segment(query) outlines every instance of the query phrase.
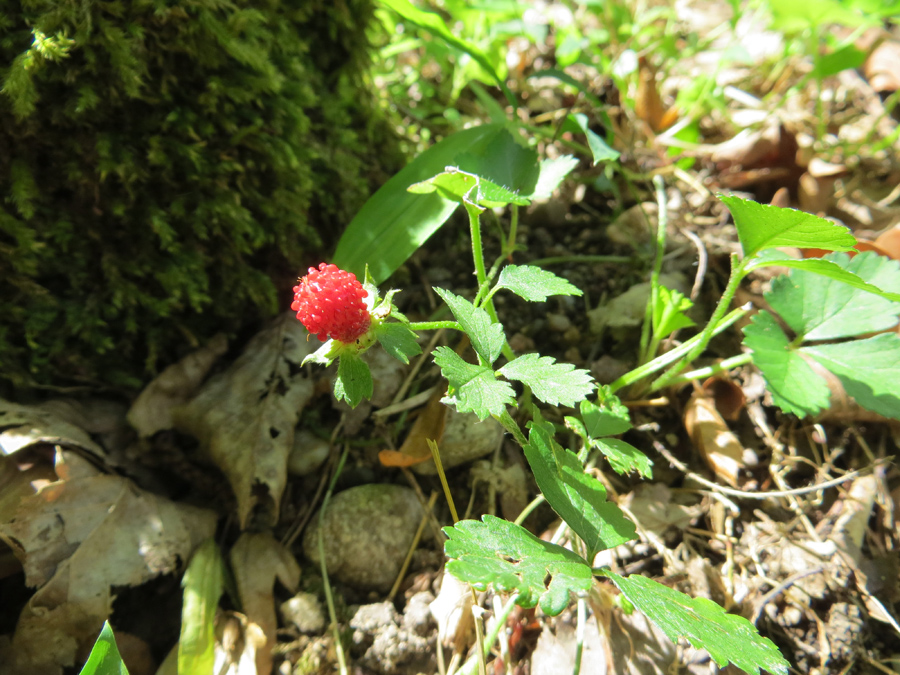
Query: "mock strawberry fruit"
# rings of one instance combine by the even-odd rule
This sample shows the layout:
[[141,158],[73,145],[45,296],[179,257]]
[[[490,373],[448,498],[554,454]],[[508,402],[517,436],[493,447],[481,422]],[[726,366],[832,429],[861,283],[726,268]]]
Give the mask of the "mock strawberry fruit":
[[309,268],[308,274],[300,279],[298,285],[294,287],[294,300],[290,308],[297,312],[297,317],[310,333],[316,334],[321,342],[329,338],[345,343],[353,342],[369,329],[371,319],[364,299],[368,294],[354,274],[340,269],[332,264],[321,263],[318,268]]

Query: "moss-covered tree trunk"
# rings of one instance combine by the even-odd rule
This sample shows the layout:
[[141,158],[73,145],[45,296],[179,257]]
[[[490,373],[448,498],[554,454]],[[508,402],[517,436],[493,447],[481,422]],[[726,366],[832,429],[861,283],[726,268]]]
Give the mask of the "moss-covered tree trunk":
[[338,232],[366,197],[385,162],[396,162],[394,146],[362,81],[368,59],[365,31],[373,12],[369,0],[274,0],[250,2],[148,0],[116,1],[0,0],[0,377],[18,384],[84,382],[135,385],[153,369],[218,331],[233,332],[277,310],[279,299],[270,271],[294,274],[311,251]]

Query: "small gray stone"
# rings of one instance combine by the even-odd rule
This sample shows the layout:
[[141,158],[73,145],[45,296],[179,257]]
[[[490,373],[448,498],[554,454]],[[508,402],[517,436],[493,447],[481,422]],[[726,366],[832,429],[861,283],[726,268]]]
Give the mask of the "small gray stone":
[[549,329],[554,332],[564,333],[571,327],[571,321],[566,315],[561,314],[547,313],[547,324]]
[[[339,493],[331,500],[323,522],[325,556],[329,576],[360,589],[382,591],[390,590],[415,536],[423,511],[414,490],[396,485],[371,484],[354,487]],[[305,533],[303,545],[305,556],[315,563],[319,563],[318,540],[319,517],[317,513],[312,520],[313,525]]]
[[325,625],[325,615],[321,604],[316,595],[309,593],[301,592],[280,605],[281,614],[286,623],[293,624],[301,633],[314,634],[321,632]]
[[305,430],[297,430],[295,434],[292,449],[288,459],[288,470],[291,475],[300,476],[310,475],[319,469],[327,457],[330,450],[330,445],[327,440],[322,439]]
[[[473,414],[459,413],[451,409],[448,414],[444,435],[439,444],[441,461],[445,470],[455,467],[488,455],[496,449],[503,432],[503,427],[491,417],[480,422]],[[437,471],[433,460],[412,466],[412,470],[419,475],[436,475]]]
[[351,640],[355,653],[360,654],[359,663],[369,671],[386,675],[403,675],[411,673],[431,672],[435,670],[433,645],[431,641],[400,625],[400,619],[392,603],[386,602],[361,606],[349,622],[353,632]]

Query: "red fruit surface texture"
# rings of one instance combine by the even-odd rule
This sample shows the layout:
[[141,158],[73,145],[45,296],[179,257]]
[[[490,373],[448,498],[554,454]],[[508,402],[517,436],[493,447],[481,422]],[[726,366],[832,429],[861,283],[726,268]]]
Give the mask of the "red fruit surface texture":
[[370,317],[364,299],[368,294],[354,274],[340,269],[332,264],[321,263],[317,269],[310,267],[306,276],[302,277],[294,288],[294,300],[290,308],[297,312],[297,317],[310,333],[316,334],[319,340],[324,341],[329,338],[346,343],[353,342],[367,331],[370,325]]

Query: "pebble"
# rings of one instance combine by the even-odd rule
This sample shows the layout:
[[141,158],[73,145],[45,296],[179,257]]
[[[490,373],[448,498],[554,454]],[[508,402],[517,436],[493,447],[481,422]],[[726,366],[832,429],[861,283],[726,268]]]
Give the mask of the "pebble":
[[[323,521],[325,558],[328,572],[332,578],[362,590],[388,591],[394,582],[415,536],[422,514],[422,508],[414,491],[407,487],[384,484],[371,484],[353,487],[337,494],[331,500]],[[319,563],[318,539],[319,517],[317,512],[304,537],[303,548],[306,557],[315,564]]]
[[562,314],[547,313],[547,324],[549,329],[554,332],[564,333],[570,328],[571,322],[568,317]]
[[[491,417],[480,422],[472,413],[459,413],[451,409],[448,414],[444,435],[439,444],[441,461],[445,470],[470,462],[492,453],[497,447],[503,432],[502,426]],[[433,460],[412,466],[412,471],[420,475],[437,475],[437,470]]]
[[312,474],[319,469],[326,459],[330,450],[330,444],[325,440],[305,430],[299,430],[295,432],[292,449],[288,458],[288,470],[290,474],[297,476],[304,476]]
[[280,612],[286,623],[293,624],[300,633],[311,634],[321,633],[325,626],[325,616],[321,603],[315,594],[300,592],[280,605]]

